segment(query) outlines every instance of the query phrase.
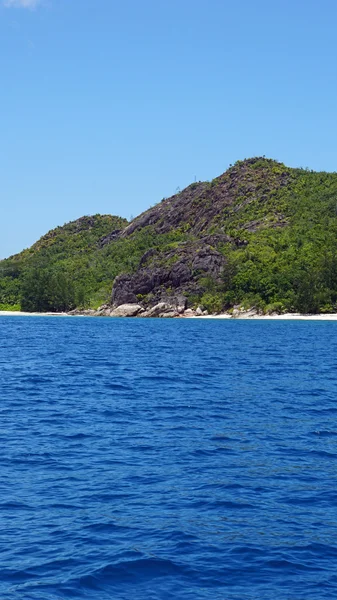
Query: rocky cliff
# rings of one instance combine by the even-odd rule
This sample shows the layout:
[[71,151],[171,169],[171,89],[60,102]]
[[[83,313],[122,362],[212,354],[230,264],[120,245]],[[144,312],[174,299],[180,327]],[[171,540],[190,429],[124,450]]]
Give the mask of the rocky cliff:
[[[271,199],[279,190],[288,186],[292,178],[292,172],[283,165],[274,161],[258,158],[239,162],[222,175],[210,182],[201,182],[192,184],[178,194],[161,202],[133,220],[123,231],[119,232],[119,237],[125,239],[149,228],[159,236],[175,231],[181,231],[186,237],[173,248],[159,250],[152,247],[144,253],[135,272],[117,276],[113,286],[111,302],[114,307],[127,304],[140,302],[143,307],[150,309],[162,302],[175,309],[183,304],[186,308],[195,299],[202,298],[207,288],[222,289],[224,281],[228,275],[228,256],[233,250],[249,245],[244,233],[254,233],[260,229],[283,227],[287,225],[287,217]],[[250,208],[257,205],[262,213],[260,219],[251,219],[251,211],[256,215],[257,211]]]

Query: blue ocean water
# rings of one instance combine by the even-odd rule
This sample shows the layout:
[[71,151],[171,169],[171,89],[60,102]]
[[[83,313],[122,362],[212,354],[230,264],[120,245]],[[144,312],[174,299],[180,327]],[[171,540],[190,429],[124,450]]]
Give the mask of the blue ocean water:
[[337,322],[102,319],[95,318],[1,317],[0,322],[0,599],[60,600],[66,598],[156,600],[265,600],[319,600],[337,597]]

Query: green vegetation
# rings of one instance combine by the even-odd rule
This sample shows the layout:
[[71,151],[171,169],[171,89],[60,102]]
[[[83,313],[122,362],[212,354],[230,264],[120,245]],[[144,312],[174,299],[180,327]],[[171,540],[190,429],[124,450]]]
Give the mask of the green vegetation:
[[5,311],[16,312],[20,311],[20,307],[21,308],[19,304],[0,304],[0,311]]
[[[164,200],[147,212],[159,217],[142,226],[141,218],[133,220],[137,225],[130,234],[126,232],[103,241],[112,231],[125,229],[127,221],[118,217],[96,215],[83,218],[51,231],[30,248],[0,263],[0,310],[55,311],[69,310],[75,307],[95,307],[110,301],[112,282],[119,273],[136,273],[141,258],[148,249],[156,249],[159,253],[157,264],[170,269],[175,261],[175,254],[185,241],[192,241],[207,235],[231,236],[232,243],[219,242],[215,249],[226,257],[226,266],[220,280],[214,281],[199,274],[195,276],[196,289],[189,289],[189,303],[195,305],[200,304],[211,312],[219,312],[239,304],[246,307],[255,306],[265,312],[299,311],[304,313],[328,312],[337,311],[337,174],[287,168],[283,164],[263,158],[238,162],[225,173],[208,184],[195,183],[175,196],[176,210],[172,211],[172,199]],[[153,295],[139,294],[140,301],[148,301]],[[169,258],[165,258],[163,252],[169,251]]]
[[25,311],[62,311],[69,310],[77,306],[90,306],[100,295],[107,299],[109,295],[108,290],[111,286],[111,278],[108,273],[98,272],[95,256],[98,251],[100,240],[115,230],[123,229],[127,225],[127,221],[118,217],[96,215],[92,217],[84,217],[49,232],[30,248],[10,258],[0,262],[0,305],[13,306],[18,306]]
[[[303,170],[292,170],[290,183],[285,187],[280,189],[264,203],[265,213],[259,205],[248,204],[230,224],[231,230],[235,225],[235,234],[239,236],[244,234],[248,243],[245,247],[229,252],[228,259],[235,273],[228,296],[231,302],[255,305],[269,312],[276,303],[275,311],[289,310],[306,313],[329,312],[337,310],[337,174],[307,172]],[[270,220],[266,218],[272,210],[282,212],[288,224],[281,227],[270,227]],[[241,223],[245,220],[263,219],[265,224],[254,233],[243,232]]]
[[137,269],[140,259],[149,248],[165,249],[185,238],[179,230],[160,235],[156,234],[151,227],[144,228],[127,238],[118,238],[102,247],[101,240],[115,230],[121,230],[127,225],[127,221],[118,217],[96,215],[92,217],[85,217],[49,232],[28,250],[0,262],[0,304],[6,305],[6,310],[21,310],[29,312],[59,312],[71,310],[76,307],[97,309],[101,304],[110,302],[113,279],[120,273],[132,273]]

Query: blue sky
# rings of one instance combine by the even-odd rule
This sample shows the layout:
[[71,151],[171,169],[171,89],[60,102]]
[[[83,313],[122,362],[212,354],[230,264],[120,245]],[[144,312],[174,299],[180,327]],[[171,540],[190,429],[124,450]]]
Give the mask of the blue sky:
[[29,246],[48,230],[85,214],[110,213],[130,218],[195,180],[213,179],[238,159],[259,155],[275,158],[289,165],[337,171],[337,38],[336,34],[337,4],[334,0],[254,0],[229,1],[225,0],[34,0],[0,0],[0,93],[1,123],[0,147],[1,205],[0,257],[4,258]]

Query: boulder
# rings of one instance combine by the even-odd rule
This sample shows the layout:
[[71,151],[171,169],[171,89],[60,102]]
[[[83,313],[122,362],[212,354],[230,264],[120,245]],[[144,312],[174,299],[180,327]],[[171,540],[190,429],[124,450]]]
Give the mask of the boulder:
[[96,312],[96,316],[110,316],[111,308],[111,306],[105,304],[99,307]]
[[110,312],[110,316],[113,317],[132,317],[137,316],[139,312],[143,310],[141,306],[140,305],[135,303],[130,303],[132,304],[123,304],[114,309]]
[[234,308],[232,312],[232,317],[235,318],[252,318],[256,317],[259,313],[255,307],[253,307],[247,310],[245,310],[241,307],[242,308]]
[[147,316],[152,317],[159,317],[166,312],[170,312],[172,311],[172,307],[168,304],[164,302],[160,302],[153,307],[147,311]]
[[253,307],[244,312],[242,316],[244,316],[246,318],[253,318],[257,316],[258,316],[258,312],[256,308],[254,307]]
[[177,294],[169,299],[168,303],[173,307],[174,307],[176,311],[180,314],[184,312],[187,307],[187,298],[182,294]]
[[177,310],[169,304],[164,302],[160,302],[153,307],[145,311],[138,315],[143,318],[149,317],[150,318],[173,318],[179,316],[179,314]]
[[191,309],[186,309],[184,312],[184,317],[191,317],[195,316],[195,311],[194,311]]

